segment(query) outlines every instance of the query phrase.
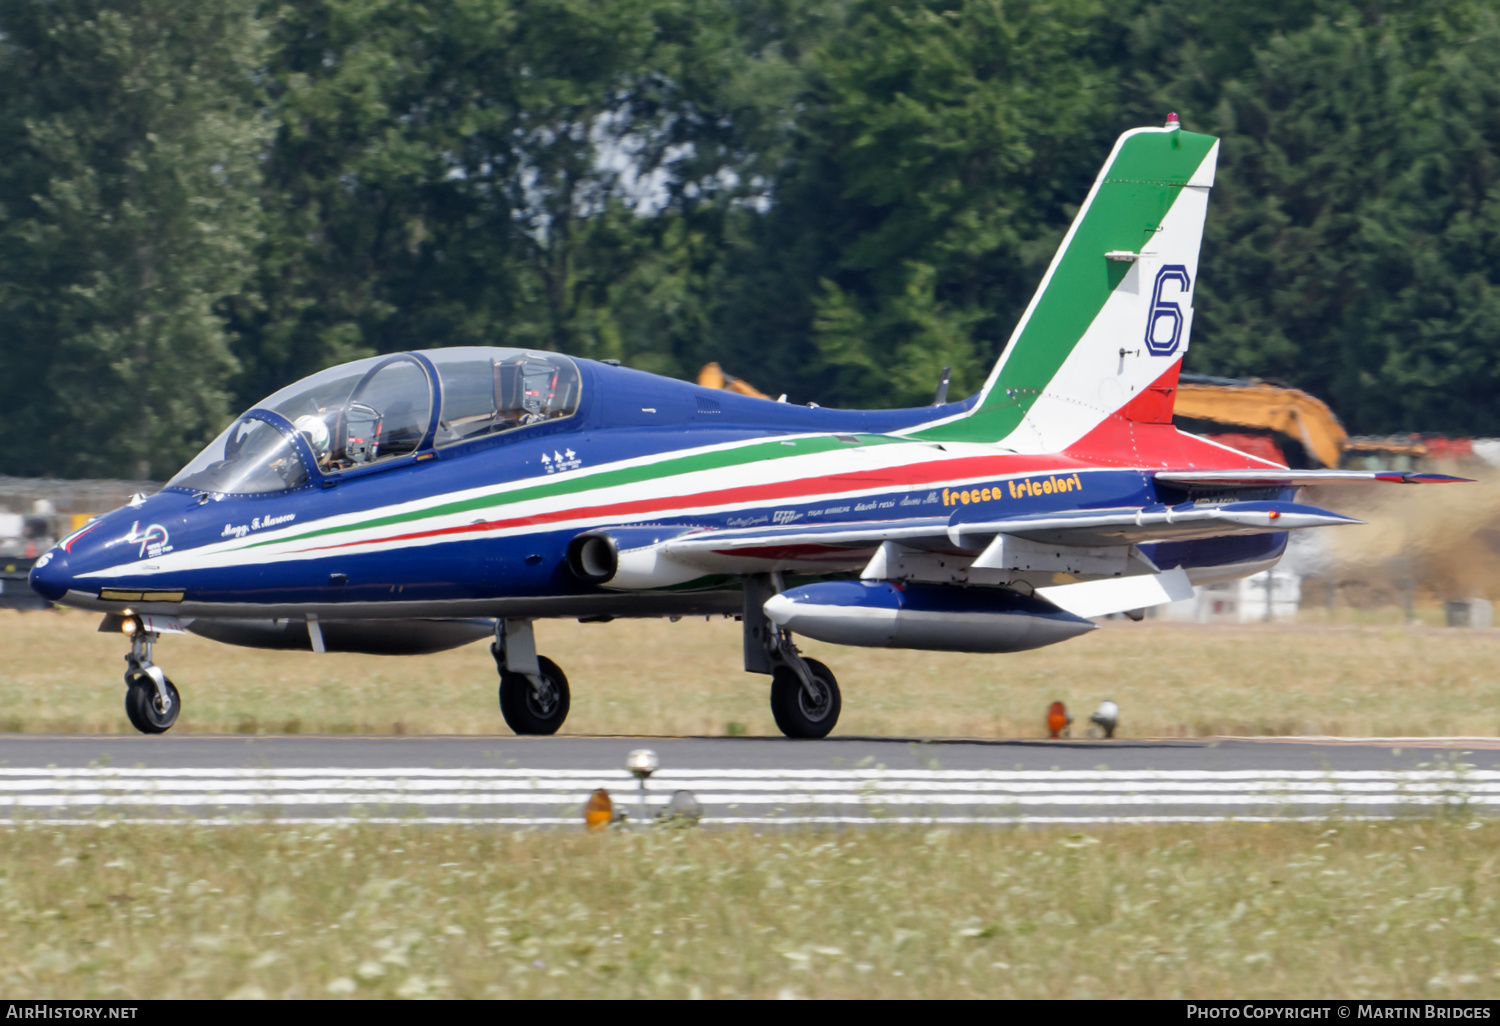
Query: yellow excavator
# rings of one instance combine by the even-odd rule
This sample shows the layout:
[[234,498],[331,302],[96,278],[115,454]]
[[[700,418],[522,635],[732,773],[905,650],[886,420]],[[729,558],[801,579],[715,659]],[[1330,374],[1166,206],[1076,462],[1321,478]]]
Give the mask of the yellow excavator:
[[696,383],[701,387],[725,390],[753,397],[767,399],[772,398],[741,379],[725,373],[718,362],[710,362],[701,369]]
[[1338,467],[1349,440],[1345,429],[1325,402],[1299,389],[1277,386],[1256,379],[1244,380],[1185,374],[1180,376],[1173,419],[1203,421],[1251,430],[1278,433],[1300,442],[1310,461],[1332,469]]

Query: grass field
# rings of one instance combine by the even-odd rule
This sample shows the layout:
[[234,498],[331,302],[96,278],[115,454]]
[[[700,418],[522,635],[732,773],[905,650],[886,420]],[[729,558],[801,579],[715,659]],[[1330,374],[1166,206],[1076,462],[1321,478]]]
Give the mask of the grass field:
[[1500,994],[1500,825],[1430,820],[1406,822],[1112,828],[1084,834],[1053,830],[866,830],[780,834],[657,830],[602,835],[434,828],[26,827],[5,830],[0,865],[0,989],[13,996],[42,997],[766,997],[1495,997]]
[[[844,689],[841,734],[1017,737],[1038,736],[1047,703],[1063,699],[1082,723],[1099,700],[1112,697],[1123,709],[1122,734],[1133,736],[1284,735],[1500,735],[1500,632],[1401,626],[1394,611],[1337,611],[1341,622],[1230,626],[1118,621],[1064,645],[1003,657],[841,648],[808,642],[806,651],[832,665]],[[184,713],[174,732],[506,734],[497,706],[495,668],[483,643],[424,658],[269,652],[230,647],[189,636],[167,638],[157,656],[184,694]],[[569,734],[774,735],[765,678],[741,672],[739,625],[731,620],[586,624],[548,620],[537,625],[539,648],[564,666],[574,689]],[[0,611],[0,625],[15,655],[0,668],[0,731],[129,733],[122,707],[124,638],[95,633],[96,613]]]

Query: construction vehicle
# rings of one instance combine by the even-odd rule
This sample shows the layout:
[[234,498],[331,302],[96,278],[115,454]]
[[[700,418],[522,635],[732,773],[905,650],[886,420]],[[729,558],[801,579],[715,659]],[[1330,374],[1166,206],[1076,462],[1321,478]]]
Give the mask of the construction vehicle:
[[[1439,469],[1440,464],[1466,463],[1479,458],[1472,439],[1411,432],[1385,436],[1350,436],[1325,402],[1303,391],[1255,379],[1245,380],[1182,374],[1173,419],[1182,428],[1204,434],[1237,449],[1293,466],[1357,469],[1385,468],[1398,470]],[[1225,425],[1248,429],[1244,432],[1224,432]]]
[[702,387],[729,391],[744,395],[758,398],[769,399],[772,398],[741,379],[725,373],[718,362],[710,362],[701,369],[696,382]]
[[[1190,374],[1180,375],[1173,420],[1186,430],[1194,430],[1238,449],[1288,465],[1289,458],[1298,464],[1338,468],[1349,435],[1325,402],[1301,390],[1277,385],[1255,379],[1245,380]],[[1225,433],[1219,425],[1245,428],[1244,432]]]

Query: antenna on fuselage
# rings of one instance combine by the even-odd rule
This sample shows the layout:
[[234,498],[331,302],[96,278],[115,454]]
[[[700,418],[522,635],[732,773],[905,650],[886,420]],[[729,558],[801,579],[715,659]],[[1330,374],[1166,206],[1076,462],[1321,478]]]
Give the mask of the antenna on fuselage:
[[945,366],[940,374],[940,378],[932,405],[937,406],[944,405],[947,401],[947,397],[951,373],[951,367]]

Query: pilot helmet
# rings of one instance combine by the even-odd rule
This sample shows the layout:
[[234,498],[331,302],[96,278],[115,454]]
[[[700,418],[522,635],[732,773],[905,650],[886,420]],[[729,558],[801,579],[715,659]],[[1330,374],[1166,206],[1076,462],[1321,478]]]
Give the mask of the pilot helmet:
[[313,451],[314,455],[321,463],[328,455],[331,437],[329,429],[322,419],[311,414],[298,417],[294,422],[294,426],[304,437]]

